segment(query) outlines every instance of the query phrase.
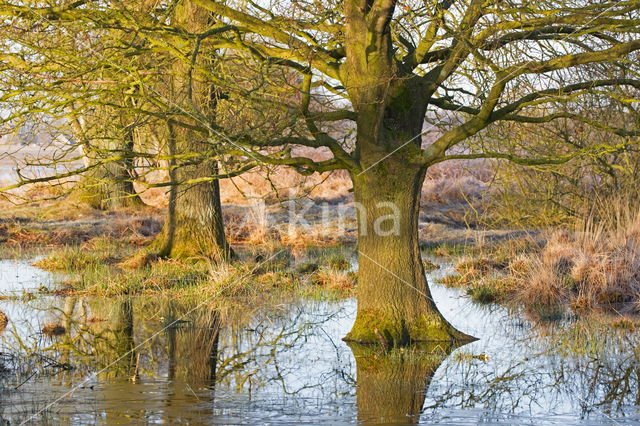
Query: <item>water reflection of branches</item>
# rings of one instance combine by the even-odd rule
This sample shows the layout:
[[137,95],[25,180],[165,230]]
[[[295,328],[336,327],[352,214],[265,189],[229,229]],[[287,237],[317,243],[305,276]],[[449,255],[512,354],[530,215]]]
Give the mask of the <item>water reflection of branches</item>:
[[640,357],[638,351],[638,337],[599,326],[585,326],[584,322],[578,322],[535,334],[526,341],[517,342],[515,347],[503,347],[504,353],[523,354],[521,358],[516,356],[505,362],[506,357],[499,361],[486,363],[472,358],[454,357],[440,369],[429,391],[425,411],[434,415],[443,408],[460,410],[469,409],[482,410],[481,418],[488,421],[496,421],[505,416],[520,415],[539,416],[574,413],[583,419],[593,415],[607,418],[610,413],[623,416],[640,403]]
[[[288,310],[276,312],[268,311],[259,313],[249,326],[231,326],[226,334],[220,350],[220,360],[217,377],[219,382],[238,388],[247,387],[250,392],[277,382],[279,390],[286,395],[296,395],[308,390],[317,390],[323,393],[329,384],[333,385],[334,393],[343,392],[355,383],[350,366],[350,359],[344,354],[345,350],[337,346],[326,332],[322,332],[324,325],[346,314],[343,309],[329,310],[316,310],[294,305]],[[315,371],[309,371],[308,358],[320,347],[324,348],[329,344],[336,353],[336,362],[330,366],[316,365]],[[343,386],[337,385],[336,381],[342,382]],[[316,346],[322,340],[325,344]]]

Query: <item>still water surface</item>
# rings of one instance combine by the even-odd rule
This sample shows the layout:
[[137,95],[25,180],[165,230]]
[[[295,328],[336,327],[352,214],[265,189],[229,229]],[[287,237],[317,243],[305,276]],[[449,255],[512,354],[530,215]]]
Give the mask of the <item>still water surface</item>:
[[[0,301],[0,308],[12,320],[0,336],[0,422],[20,423],[85,424],[187,423],[196,424],[336,424],[391,422],[397,424],[428,423],[455,424],[637,424],[640,420],[640,356],[636,331],[610,329],[585,321],[539,324],[498,306],[479,306],[457,291],[432,284],[434,298],[447,319],[459,329],[480,339],[457,349],[435,344],[386,354],[379,348],[351,347],[341,340],[354,322],[355,300],[326,301],[308,300],[283,301],[252,309],[240,304],[214,308],[157,297],[92,298],[29,296],[40,288],[56,285],[50,275],[19,261],[0,261],[0,294],[18,297]],[[41,334],[42,326],[51,323],[62,325],[67,331],[58,337]]]

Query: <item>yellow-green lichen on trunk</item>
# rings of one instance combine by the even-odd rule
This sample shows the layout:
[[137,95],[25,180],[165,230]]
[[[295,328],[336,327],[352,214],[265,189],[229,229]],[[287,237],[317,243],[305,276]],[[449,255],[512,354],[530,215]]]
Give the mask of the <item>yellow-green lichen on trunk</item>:
[[400,346],[423,341],[449,342],[456,341],[463,342],[473,340],[473,338],[455,329],[439,312],[431,296],[422,264],[418,236],[418,220],[420,192],[426,171],[421,165],[411,165],[410,153],[397,153],[395,158],[387,158],[367,172],[353,176],[355,199],[359,206],[358,223],[359,228],[358,243],[358,310],[354,326],[345,339],[362,343],[381,343],[386,346]]
[[77,203],[84,204],[96,209],[104,210],[108,209],[127,208],[138,208],[146,206],[136,192],[128,175],[122,166],[113,164],[110,167],[102,166],[95,169],[90,173],[84,176],[75,186],[65,201],[72,204]]
[[357,315],[356,322],[344,340],[364,344],[379,343],[389,347],[403,346],[419,342],[455,342],[462,343],[471,341],[476,339],[459,331],[452,326],[437,312],[419,314],[415,317],[409,319],[405,318],[399,318],[392,313],[386,313],[381,310],[360,310]]
[[[219,165],[207,136],[184,126],[178,126],[173,122],[167,121],[167,149],[170,156],[188,153],[196,157],[186,161],[170,160],[169,177],[172,184],[170,191],[167,218],[162,232],[150,247],[159,257],[168,257],[180,259],[205,259],[217,261],[228,261],[234,254],[226,239],[221,205],[219,181],[210,178],[219,174]],[[218,101],[218,89],[205,76],[199,75],[192,79],[194,70],[186,63],[178,62],[172,67],[175,74],[171,88],[176,97],[189,96],[191,101],[206,116],[210,123],[214,123]],[[175,21],[177,25],[189,31],[205,31],[215,21],[212,14],[198,6],[194,1],[184,1],[177,4],[175,12]],[[214,60],[208,55],[198,56],[197,64],[199,68],[207,69],[215,65]]]
[[233,253],[231,248],[224,237],[218,234],[225,231],[216,228],[214,223],[203,223],[193,218],[180,217],[180,214],[176,220],[176,224],[170,247],[163,247],[166,237],[163,233],[155,244],[159,249],[161,248],[165,251],[158,254],[162,257],[168,257],[178,259],[200,259],[205,258],[210,260],[221,261],[230,259]]

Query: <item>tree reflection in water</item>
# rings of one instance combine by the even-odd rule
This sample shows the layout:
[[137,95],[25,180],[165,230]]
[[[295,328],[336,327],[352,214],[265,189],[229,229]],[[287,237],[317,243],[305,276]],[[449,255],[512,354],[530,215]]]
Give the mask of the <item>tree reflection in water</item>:
[[[637,334],[579,322],[549,328],[503,327],[498,338],[487,337],[458,349],[444,345],[423,345],[405,349],[386,350],[378,346],[347,345],[340,339],[350,327],[355,309],[354,302],[295,301],[248,310],[240,304],[202,307],[161,298],[69,298],[13,302],[7,309],[13,322],[0,337],[0,353],[16,355],[18,362],[5,362],[13,373],[1,375],[5,390],[0,399],[0,416],[18,423],[77,386],[38,421],[80,423],[181,422],[204,423],[342,423],[346,422],[411,424],[444,421],[478,421],[514,423],[550,419],[563,423],[584,418],[602,422],[609,416],[638,420],[637,406],[640,402],[640,357]],[[67,331],[63,336],[49,337],[40,334],[41,325],[49,322],[63,325]],[[59,367],[64,364],[74,365],[71,372]]]
[[[640,363],[639,338],[638,334],[613,329],[596,320],[587,318],[573,322],[534,323],[532,328],[523,332],[524,338],[513,338],[509,344],[495,349],[497,359],[485,361],[455,354],[444,363],[437,373],[428,392],[423,411],[430,421],[471,416],[477,421],[516,423],[520,422],[551,421],[569,423],[586,420],[616,424],[625,417],[634,423],[640,420]],[[469,344],[469,349],[478,353],[491,345]]]
[[425,401],[425,396],[435,372],[440,365],[455,348],[445,343],[418,344],[410,348],[384,350],[380,347],[365,346],[351,343],[350,347],[356,360],[357,372],[357,394],[358,421],[366,423],[384,423],[417,424]]

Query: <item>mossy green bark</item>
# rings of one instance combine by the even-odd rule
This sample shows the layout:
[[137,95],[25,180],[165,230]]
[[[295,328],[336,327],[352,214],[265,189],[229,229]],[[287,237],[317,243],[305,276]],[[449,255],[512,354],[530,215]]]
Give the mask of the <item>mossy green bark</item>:
[[209,219],[204,223],[200,220],[189,217],[178,215],[174,229],[167,225],[150,246],[146,248],[144,252],[163,258],[171,258],[185,260],[190,260],[206,259],[218,262],[228,261],[234,256],[234,252],[226,240],[222,223]]
[[412,165],[409,157],[398,154],[398,158],[388,158],[367,172],[353,176],[355,199],[359,206],[358,219],[359,228],[358,243],[359,268],[357,293],[358,299],[358,310],[355,323],[345,340],[363,343],[379,343],[390,346],[400,346],[423,341],[444,342],[463,342],[473,340],[473,338],[455,329],[439,312],[431,296],[424,271],[419,247],[418,228],[419,201],[426,168]]
[[[97,166],[85,173],[75,186],[67,199],[68,202],[86,204],[93,208],[102,210],[124,208],[136,208],[145,207],[144,203],[136,192],[133,183],[130,172],[132,165],[126,160],[105,163]],[[122,149],[132,149],[132,146],[128,145]],[[91,162],[98,161],[97,158],[89,161]]]
[[93,208],[102,210],[126,208],[140,208],[146,206],[135,191],[133,184],[128,176],[116,176],[104,170],[99,176],[96,172],[91,176],[86,176],[78,183],[66,201],[72,203],[79,203],[88,205]]
[[[117,129],[117,134],[109,138],[104,137],[112,130],[103,123],[97,123],[92,126],[82,125],[78,119],[71,119],[71,125],[74,131],[74,136],[80,141],[87,166],[90,168],[77,183],[67,201],[85,204],[97,209],[134,208],[141,207],[145,205],[136,192],[133,184],[134,168],[134,160],[132,156],[135,143],[134,128],[123,123],[123,116],[119,116],[121,120]],[[96,141],[88,133],[88,127],[99,130]],[[123,153],[122,157],[118,159],[112,159],[113,153]],[[102,114],[110,114],[114,112],[107,109]]]
[[[169,167],[172,183],[167,218],[162,232],[147,251],[158,256],[182,259],[207,259],[217,261],[227,261],[235,254],[226,240],[220,196],[219,182],[210,178],[219,174],[219,165],[216,158],[217,152],[208,138],[200,132],[169,122],[167,126],[167,146],[171,157],[177,154],[192,154],[194,158],[181,162],[173,158]],[[197,106],[212,124],[215,120],[219,93],[215,85],[211,84],[205,76],[193,75],[190,67],[181,62],[177,62],[174,67],[175,77],[172,81],[172,90],[176,97],[190,96],[190,103]],[[175,11],[175,23],[189,31],[205,31],[213,22],[213,16],[190,0],[177,3]],[[197,61],[198,66],[206,69],[214,65],[212,57],[208,55],[200,55]],[[200,179],[198,183],[185,183]]]
[[409,318],[405,315],[379,310],[359,310],[355,324],[344,340],[362,343],[379,343],[390,346],[403,346],[419,342],[457,342],[461,343],[474,340],[474,338],[459,331],[446,321],[440,314],[425,307],[425,313],[416,315]]

